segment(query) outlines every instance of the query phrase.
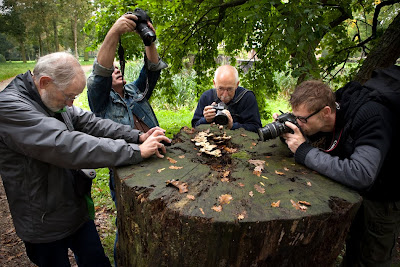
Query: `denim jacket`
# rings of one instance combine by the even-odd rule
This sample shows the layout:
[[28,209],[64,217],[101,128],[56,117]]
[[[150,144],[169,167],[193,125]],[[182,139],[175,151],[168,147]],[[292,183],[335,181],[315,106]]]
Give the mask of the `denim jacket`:
[[145,58],[145,63],[137,80],[125,85],[125,99],[112,89],[112,75],[114,68],[109,69],[102,66],[95,60],[93,66],[93,70],[87,80],[88,98],[90,108],[97,116],[115,121],[135,128],[133,114],[143,121],[149,128],[158,126],[158,121],[150,104],[148,101],[151,96],[157,82],[160,76],[161,69],[166,68],[167,64],[160,59],[156,65]]

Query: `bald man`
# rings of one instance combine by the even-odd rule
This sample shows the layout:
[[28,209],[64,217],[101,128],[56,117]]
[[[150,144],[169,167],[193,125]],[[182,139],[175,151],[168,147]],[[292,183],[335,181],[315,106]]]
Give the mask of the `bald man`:
[[243,128],[248,131],[257,132],[258,128],[262,127],[257,102],[254,93],[251,91],[239,86],[238,70],[234,67],[229,65],[223,65],[216,70],[213,82],[215,88],[205,91],[201,96],[192,120],[192,127],[195,127],[201,124],[208,124],[213,123],[216,113],[215,105],[222,102],[227,108],[221,112],[224,112],[228,119],[226,126],[229,129],[234,130],[239,128]]

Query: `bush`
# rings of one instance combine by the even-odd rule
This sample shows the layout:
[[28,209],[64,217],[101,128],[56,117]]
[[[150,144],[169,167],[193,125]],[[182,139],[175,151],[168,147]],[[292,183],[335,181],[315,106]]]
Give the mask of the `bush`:
[[5,59],[4,55],[0,54],[0,63],[5,63],[6,61],[6,57]]

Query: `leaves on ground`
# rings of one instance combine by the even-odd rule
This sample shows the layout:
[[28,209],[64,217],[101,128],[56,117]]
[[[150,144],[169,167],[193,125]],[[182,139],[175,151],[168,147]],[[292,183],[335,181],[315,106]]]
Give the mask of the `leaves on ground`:
[[178,181],[173,179],[171,180],[167,180],[166,182],[167,186],[169,185],[173,185],[175,187],[179,189],[179,193],[183,193],[188,192],[188,184],[184,182],[180,181]]

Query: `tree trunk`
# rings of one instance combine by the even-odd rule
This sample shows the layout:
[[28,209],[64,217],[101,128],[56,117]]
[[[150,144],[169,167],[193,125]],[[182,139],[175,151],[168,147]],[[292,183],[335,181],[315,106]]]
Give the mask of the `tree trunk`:
[[374,47],[371,51],[361,67],[355,78],[355,80],[362,84],[371,78],[373,70],[388,67],[396,63],[396,61],[400,56],[400,13],[399,13],[383,34],[378,43]]
[[57,21],[56,19],[53,20],[53,24],[54,40],[55,52],[59,52],[59,41],[58,36]]
[[77,18],[76,15],[73,19],[73,36],[74,48],[75,56],[78,60],[79,58],[78,52],[78,48],[77,31]]
[[[216,126],[203,125],[195,129],[183,128],[174,138],[172,146],[167,148],[167,153],[163,159],[153,157],[139,164],[116,169],[118,223],[119,235],[117,249],[117,258],[119,266],[322,266],[332,266],[341,251],[351,222],[361,202],[361,197],[355,192],[295,163],[291,152],[278,138],[264,142],[258,141],[258,135],[244,130],[226,131],[226,136],[233,137],[217,145],[222,155],[217,157],[200,152],[200,148],[192,140],[202,131],[210,130],[215,135],[207,137],[211,144],[223,138],[223,131]],[[174,185],[178,181],[182,194]]]
[[19,45],[20,43],[20,51],[22,58],[23,63],[27,63],[26,54],[25,46],[23,40],[20,40]]

